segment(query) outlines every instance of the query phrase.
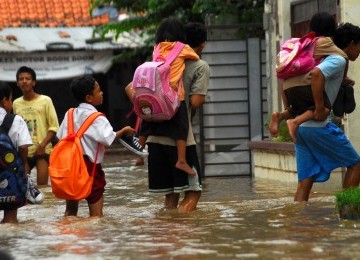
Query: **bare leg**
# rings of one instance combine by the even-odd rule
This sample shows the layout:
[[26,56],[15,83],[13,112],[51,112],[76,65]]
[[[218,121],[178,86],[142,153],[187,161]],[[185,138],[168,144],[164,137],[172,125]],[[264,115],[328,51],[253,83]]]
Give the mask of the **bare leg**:
[[348,167],[346,172],[343,184],[343,188],[345,189],[347,188],[358,187],[360,182],[360,163],[357,164],[353,166],[349,167]]
[[98,201],[93,204],[90,204],[88,203],[90,217],[102,217],[103,215],[103,210],[104,196],[102,196]]
[[18,223],[17,216],[17,209],[13,209],[15,210],[4,210],[4,217],[2,221],[0,222],[3,223]]
[[78,211],[78,207],[79,201],[71,200],[66,200],[66,207],[65,214],[63,215],[68,216],[77,216]]
[[[307,110],[302,114],[293,119],[289,119],[286,121],[290,136],[291,136],[294,142],[295,144],[296,142],[296,135],[297,129],[301,124],[314,118],[314,112],[311,110]],[[325,111],[328,113],[331,111],[327,108],[325,108]]]
[[39,158],[36,163],[37,175],[37,184],[40,185],[48,185],[48,163],[45,159],[41,158]]
[[176,141],[177,149],[178,159],[175,166],[176,168],[181,170],[192,176],[195,176],[196,174],[194,170],[189,166],[186,160],[186,140],[183,140],[179,139],[177,140]]
[[179,201],[180,194],[178,193],[173,193],[165,195],[165,199],[164,208],[167,209],[176,209],[178,205]]
[[271,116],[271,119],[269,125],[269,129],[270,133],[273,137],[277,137],[278,135],[278,131],[279,125],[282,120],[285,120],[291,118],[291,115],[289,111],[285,110],[281,112],[273,112]]
[[310,192],[312,188],[313,184],[313,177],[302,180],[298,184],[297,190],[295,195],[294,200],[295,201],[299,202],[308,201]]
[[[142,147],[143,148],[145,147],[146,139],[146,137],[144,136],[139,136],[139,143]],[[139,157],[138,157],[135,164],[136,166],[140,166],[144,165],[144,160],[141,156]]]
[[183,200],[182,200],[178,209],[180,213],[181,212],[186,213],[192,211],[196,209],[197,205],[201,195],[201,191],[187,191],[186,193],[185,191],[185,196]]

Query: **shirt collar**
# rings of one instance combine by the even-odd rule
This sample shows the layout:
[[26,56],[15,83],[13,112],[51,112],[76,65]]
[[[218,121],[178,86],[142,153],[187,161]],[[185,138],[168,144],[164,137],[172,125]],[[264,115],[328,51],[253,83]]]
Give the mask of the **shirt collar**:
[[88,103],[80,103],[78,107],[83,109],[87,109],[93,111],[97,111],[97,109],[92,105]]
[[5,109],[2,107],[0,107],[0,114],[6,114],[7,113]]

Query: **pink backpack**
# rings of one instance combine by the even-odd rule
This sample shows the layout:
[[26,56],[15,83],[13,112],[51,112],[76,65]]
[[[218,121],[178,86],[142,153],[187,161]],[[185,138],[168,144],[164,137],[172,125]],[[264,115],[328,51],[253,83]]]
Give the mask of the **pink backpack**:
[[318,38],[314,32],[310,32],[301,38],[292,38],[286,41],[281,45],[281,49],[277,56],[276,63],[276,73],[278,78],[282,79],[286,79],[291,77],[298,76],[310,71],[312,69],[318,64],[320,63],[321,59],[314,59],[313,55],[315,47],[315,43]]
[[159,44],[154,51],[153,61],[144,63],[136,69],[133,79],[133,89],[135,90],[134,109],[137,116],[146,121],[162,121],[171,119],[177,111],[180,103],[178,93],[171,87],[169,82],[170,70],[170,65],[178,56],[184,47],[185,45],[178,41],[174,46],[172,50],[167,56],[164,61],[159,61]]

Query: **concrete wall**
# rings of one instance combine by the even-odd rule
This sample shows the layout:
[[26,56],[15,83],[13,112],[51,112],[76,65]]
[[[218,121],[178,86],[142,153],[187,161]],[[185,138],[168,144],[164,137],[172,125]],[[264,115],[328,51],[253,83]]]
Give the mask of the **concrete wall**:
[[[359,132],[360,126],[360,72],[360,57],[354,62],[350,62],[350,64],[348,72],[348,76],[354,80],[355,80],[355,98],[357,102],[357,107],[353,113],[349,114],[345,120],[345,127],[347,135],[357,151],[360,152],[360,136]],[[355,25],[360,26],[360,15],[359,17],[360,9],[360,4],[358,0],[341,0],[340,3],[341,10],[340,13],[342,23],[349,22]]]

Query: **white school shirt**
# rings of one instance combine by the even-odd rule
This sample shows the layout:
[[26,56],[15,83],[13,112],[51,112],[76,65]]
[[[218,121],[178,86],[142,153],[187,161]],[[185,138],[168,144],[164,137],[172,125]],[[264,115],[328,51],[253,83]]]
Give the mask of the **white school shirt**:
[[[17,150],[18,150],[19,146],[31,146],[32,144],[32,140],[25,122],[20,116],[16,115],[14,119],[13,123],[10,129],[9,130],[8,134],[14,145]],[[7,112],[4,108],[0,107],[0,125],[2,124],[5,116]]]
[[[80,140],[83,148],[83,153],[87,155],[93,163],[95,160],[96,152],[98,144],[100,144],[97,158],[96,163],[102,163],[104,159],[105,146],[110,146],[114,140],[116,136],[116,134],[107,118],[104,116],[98,116],[95,120],[90,126],[84,134]],[[87,117],[91,114],[97,111],[95,107],[87,103],[81,103],[74,111],[74,131],[76,132],[80,127]],[[68,111],[65,115],[57,133],[57,137],[60,139],[68,135]]]

